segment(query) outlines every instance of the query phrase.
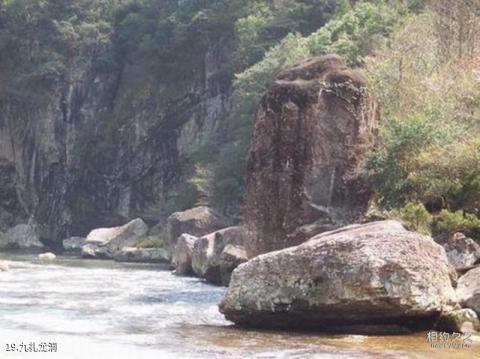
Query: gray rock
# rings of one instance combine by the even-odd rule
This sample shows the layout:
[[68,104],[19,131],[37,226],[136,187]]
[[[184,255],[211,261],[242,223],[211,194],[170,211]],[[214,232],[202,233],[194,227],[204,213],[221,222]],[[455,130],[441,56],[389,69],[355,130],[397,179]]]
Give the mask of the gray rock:
[[192,257],[192,267],[195,274],[200,277],[205,279],[209,282],[215,284],[222,284],[221,265],[220,261],[222,253],[226,246],[230,244],[235,245],[243,245],[246,237],[246,232],[244,227],[240,226],[236,226],[223,229],[209,234],[198,239],[194,245]]
[[36,250],[44,247],[40,241],[36,225],[32,224],[20,224],[8,230],[7,232],[0,236],[0,248],[5,249],[32,249]]
[[219,262],[220,270],[221,284],[224,286],[228,286],[230,282],[232,272],[241,264],[248,260],[247,254],[244,246],[239,245],[227,244],[221,254]]
[[480,316],[480,267],[473,269],[469,271],[464,275],[459,278],[457,285],[457,295],[459,303],[465,308],[470,308],[474,310]]
[[458,269],[474,265],[480,258],[480,245],[476,243],[473,239],[467,237],[461,233],[456,233],[451,236],[440,236],[435,238],[436,241],[443,246],[447,254],[448,259],[453,266]]
[[172,250],[174,249],[179,236],[185,233],[195,236],[202,236],[228,226],[227,220],[221,215],[209,207],[201,206],[181,212],[174,213],[167,219],[166,230],[169,245]]
[[126,262],[149,263],[170,263],[170,256],[167,250],[163,248],[146,248],[128,247],[124,247],[119,251],[113,253],[113,259],[120,262]]
[[439,320],[436,325],[436,329],[442,331],[453,333],[464,333],[464,334],[476,332],[480,330],[480,322],[476,313],[471,309],[457,309],[444,313],[440,316]]
[[193,274],[192,263],[192,257],[194,245],[199,238],[188,234],[182,234],[178,239],[173,254],[171,266],[175,268],[175,274],[182,275],[189,275]]
[[48,252],[46,253],[42,253],[38,255],[38,259],[42,261],[51,261],[55,259],[56,259],[56,255],[54,253]]
[[64,240],[63,241],[63,248],[68,252],[81,252],[82,248],[86,243],[86,238],[82,237],[78,237],[74,236],[75,237],[70,237]]
[[125,247],[130,247],[135,246],[140,243],[148,231],[148,227],[141,219],[137,218],[122,226],[118,227],[95,229],[89,233],[86,239],[86,244],[82,248],[82,256],[89,258],[113,258],[116,253],[120,251]]
[[220,305],[220,310],[228,319],[241,325],[274,328],[294,328],[328,330],[343,328],[350,330],[367,330],[376,326],[398,325],[411,328],[432,326],[443,310],[455,304],[455,292],[451,284],[457,274],[448,261],[444,249],[429,237],[405,230],[401,224],[394,220],[349,226],[316,236],[301,245],[258,256],[241,265],[233,272],[230,285]]

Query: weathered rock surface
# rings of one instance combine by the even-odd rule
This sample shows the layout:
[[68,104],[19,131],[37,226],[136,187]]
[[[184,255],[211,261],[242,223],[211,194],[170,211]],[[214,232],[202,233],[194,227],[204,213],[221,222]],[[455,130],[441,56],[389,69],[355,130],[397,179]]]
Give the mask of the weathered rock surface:
[[476,243],[473,239],[467,237],[461,233],[456,233],[451,236],[445,235],[436,237],[435,241],[443,246],[447,254],[447,256],[450,262],[455,268],[460,269],[466,267],[472,266],[480,260],[480,245]]
[[443,248],[429,237],[405,230],[400,223],[394,220],[349,226],[327,233],[321,234],[298,246],[258,256],[241,265],[233,272],[230,285],[220,305],[220,310],[227,318],[241,325],[274,328],[291,328],[329,330],[344,328],[351,331],[366,330],[371,326],[397,325],[410,328],[431,327],[442,311],[455,304],[455,293],[451,281],[456,278],[456,272],[449,263]]
[[51,261],[56,259],[56,255],[54,253],[48,252],[46,253],[42,253],[38,255],[38,259],[42,261]]
[[172,265],[175,269],[175,274],[182,275],[193,275],[192,263],[192,259],[194,244],[199,238],[188,234],[182,234],[178,239],[176,245],[174,249],[172,261]]
[[228,226],[227,220],[222,216],[211,208],[203,206],[199,206],[182,212],[174,212],[167,220],[166,231],[169,245],[172,250],[174,249],[179,236],[185,233],[199,237]]
[[170,255],[165,248],[146,248],[128,247],[124,247],[119,251],[113,252],[113,259],[117,261],[124,262],[151,263],[164,263],[166,264],[170,262]]
[[439,319],[436,325],[436,329],[442,331],[453,333],[473,333],[480,330],[480,322],[476,313],[471,309],[457,309],[442,314]]
[[82,237],[71,237],[66,239],[62,242],[64,250],[68,252],[81,252],[82,248],[86,243],[86,238]]
[[225,248],[229,245],[233,245],[242,246],[246,237],[246,232],[244,227],[240,226],[236,226],[223,229],[219,231],[211,233],[198,239],[194,245],[192,257],[192,267],[195,274],[213,284],[228,284],[221,279],[227,280],[225,273],[222,277],[222,270],[221,263],[228,264],[223,267],[223,272],[225,272],[234,264],[233,260],[226,262],[228,253],[223,257],[224,261],[221,261],[222,254]]
[[120,251],[125,247],[129,247],[136,246],[148,232],[148,227],[143,220],[137,218],[122,226],[118,227],[96,229],[90,232],[86,238],[86,244],[82,248],[82,256],[89,258],[113,258],[114,254]]
[[480,316],[480,267],[478,267],[469,271],[464,275],[459,278],[457,285],[457,295],[459,303],[465,308],[470,308],[474,310]]
[[[218,135],[220,125],[230,110],[231,77],[225,75],[225,64],[231,55],[231,36],[226,34],[209,40],[209,45],[194,50],[195,60],[172,66],[162,81],[153,78],[147,69],[139,79],[138,66],[126,62],[106,72],[97,66],[96,58],[107,55],[106,51],[113,48],[110,39],[102,37],[101,44],[87,44],[88,48],[95,45],[96,51],[78,50],[67,62],[61,80],[37,90],[35,96],[28,96],[15,90],[0,103],[0,230],[4,231],[34,216],[40,226],[40,239],[61,248],[61,241],[74,233],[85,237],[92,228],[118,226],[142,214],[154,205],[165,200],[165,195],[177,190],[181,177],[186,170],[179,158],[190,151],[191,147]],[[33,58],[41,58],[44,46],[19,48],[27,63]],[[146,92],[132,90],[134,84],[150,89]],[[14,73],[10,80],[20,80]]]
[[248,257],[244,246],[231,244],[227,244],[220,255],[219,261],[220,273],[221,284],[224,286],[228,286],[230,282],[232,272],[241,264],[247,261]]
[[5,249],[25,249],[36,250],[40,249],[44,247],[42,243],[40,242],[36,225],[30,223],[28,224],[20,224],[10,229],[5,233],[0,236],[0,248]]
[[247,244],[247,253],[251,256],[299,244],[309,238],[289,235],[300,226],[322,220],[328,230],[357,220],[369,204],[370,190],[362,179],[362,171],[368,151],[374,146],[378,122],[376,105],[366,92],[366,80],[361,74],[348,68],[344,60],[334,54],[307,60],[286,69],[279,74],[274,83],[262,100],[256,115],[255,128],[248,155],[246,179],[246,200],[245,221],[252,234]]

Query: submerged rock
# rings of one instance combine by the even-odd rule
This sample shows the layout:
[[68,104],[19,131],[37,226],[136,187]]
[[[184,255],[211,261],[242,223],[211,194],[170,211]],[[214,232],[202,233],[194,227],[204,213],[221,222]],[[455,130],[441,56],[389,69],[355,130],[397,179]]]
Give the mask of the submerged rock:
[[164,248],[146,248],[128,247],[124,247],[119,251],[113,252],[113,259],[117,261],[124,262],[152,263],[170,263],[170,255],[168,251]]
[[221,215],[209,207],[200,206],[181,212],[173,213],[167,220],[167,224],[166,229],[169,246],[173,250],[175,247],[178,237],[184,233],[185,233],[195,236],[202,236],[228,226],[227,220]]
[[455,294],[451,281],[456,278],[456,272],[449,263],[443,248],[429,237],[405,230],[401,224],[395,221],[385,221],[345,227],[328,233],[321,234],[298,246],[258,256],[241,265],[233,272],[230,285],[220,305],[220,311],[230,320],[240,325],[271,328],[333,330],[368,330],[377,326],[397,325],[407,328],[432,327],[442,311],[455,303]]
[[[225,262],[228,258],[226,254],[221,262],[223,250],[229,245],[233,245],[242,246],[245,240],[246,234],[245,228],[241,226],[235,226],[211,233],[198,239],[194,245],[192,257],[192,267],[195,274],[200,277],[206,279],[209,283],[227,285],[228,277],[225,273],[229,270],[233,270],[235,261]],[[222,277],[222,261],[224,264],[223,270],[224,274]]]
[[42,248],[45,246],[40,241],[37,229],[34,224],[20,224],[10,229],[5,233],[0,236],[0,249],[30,249],[37,250]]
[[54,253],[48,252],[47,253],[43,253],[38,255],[38,259],[42,261],[50,261],[56,259],[56,255]]
[[480,267],[473,269],[469,271],[464,275],[459,278],[457,285],[457,295],[459,303],[465,308],[470,308],[474,310],[480,316]]
[[82,237],[77,237],[73,236],[75,237],[70,237],[64,240],[63,239],[62,245],[63,243],[63,248],[68,252],[81,252],[82,248],[86,243],[86,238]]
[[256,115],[254,131],[249,150],[246,173],[246,198],[245,221],[252,234],[247,244],[247,251],[250,257],[263,253],[299,244],[307,239],[302,231],[293,233],[300,226],[320,221],[317,230],[330,230],[359,219],[367,207],[370,196],[370,187],[362,178],[363,167],[368,153],[375,145],[378,122],[376,105],[366,90],[366,79],[359,73],[348,68],[345,61],[336,55],[329,55],[306,60],[282,71],[261,101]]
[[10,265],[9,262],[5,261],[0,261],[0,272],[5,272],[9,270],[10,269]]
[[192,259],[194,244],[199,238],[188,234],[182,234],[178,239],[176,245],[174,249],[172,261],[172,265],[175,269],[175,274],[182,275],[193,275],[192,263]]
[[118,227],[95,229],[89,233],[86,239],[86,244],[82,248],[82,256],[89,258],[113,258],[114,254],[120,251],[125,247],[137,246],[148,232],[148,227],[143,220],[137,218],[122,226]]

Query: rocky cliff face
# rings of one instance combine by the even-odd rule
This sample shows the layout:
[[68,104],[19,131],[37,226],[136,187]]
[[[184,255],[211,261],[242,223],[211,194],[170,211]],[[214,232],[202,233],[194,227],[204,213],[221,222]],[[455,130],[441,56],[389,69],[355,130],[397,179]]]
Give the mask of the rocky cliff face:
[[54,89],[44,96],[38,94],[42,101],[7,99],[0,104],[0,231],[33,218],[39,224],[41,239],[53,245],[59,244],[61,239],[71,235],[84,235],[93,227],[117,225],[141,214],[153,204],[163,200],[168,192],[174,190],[185,169],[183,158],[191,146],[214,135],[221,119],[229,106],[230,80],[218,75],[229,51],[229,41],[222,40],[212,44],[208,50],[196,56],[195,63],[186,70],[179,67],[177,76],[150,79],[151,87],[142,94],[143,89],[129,88],[136,73],[127,62],[120,68],[107,74],[98,72],[91,62],[71,63],[67,76],[56,84]]
[[317,233],[357,220],[367,204],[370,193],[368,186],[362,180],[361,175],[366,153],[374,146],[378,119],[375,104],[366,91],[366,82],[362,75],[348,68],[342,58],[331,55],[311,59],[286,69],[277,76],[276,80],[261,102],[256,117],[254,133],[250,147],[247,167],[246,222],[251,233],[247,249],[250,256],[298,244]]

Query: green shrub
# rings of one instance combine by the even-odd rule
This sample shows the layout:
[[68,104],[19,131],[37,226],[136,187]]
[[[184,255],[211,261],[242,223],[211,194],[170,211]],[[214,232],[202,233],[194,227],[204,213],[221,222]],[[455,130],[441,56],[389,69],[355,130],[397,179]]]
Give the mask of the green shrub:
[[445,233],[452,234],[456,232],[463,232],[461,231],[480,229],[480,219],[473,214],[465,213],[460,210],[453,212],[446,210],[442,210],[438,217],[436,218],[435,229],[437,233]]
[[155,236],[150,236],[140,241],[142,242],[138,243],[137,248],[141,249],[150,248],[164,248],[166,245],[163,239],[160,238]]
[[410,230],[416,231],[420,233],[427,234],[431,234],[432,215],[427,211],[425,207],[422,203],[414,202],[408,202],[403,208],[397,209],[391,211],[391,217],[399,220]]

